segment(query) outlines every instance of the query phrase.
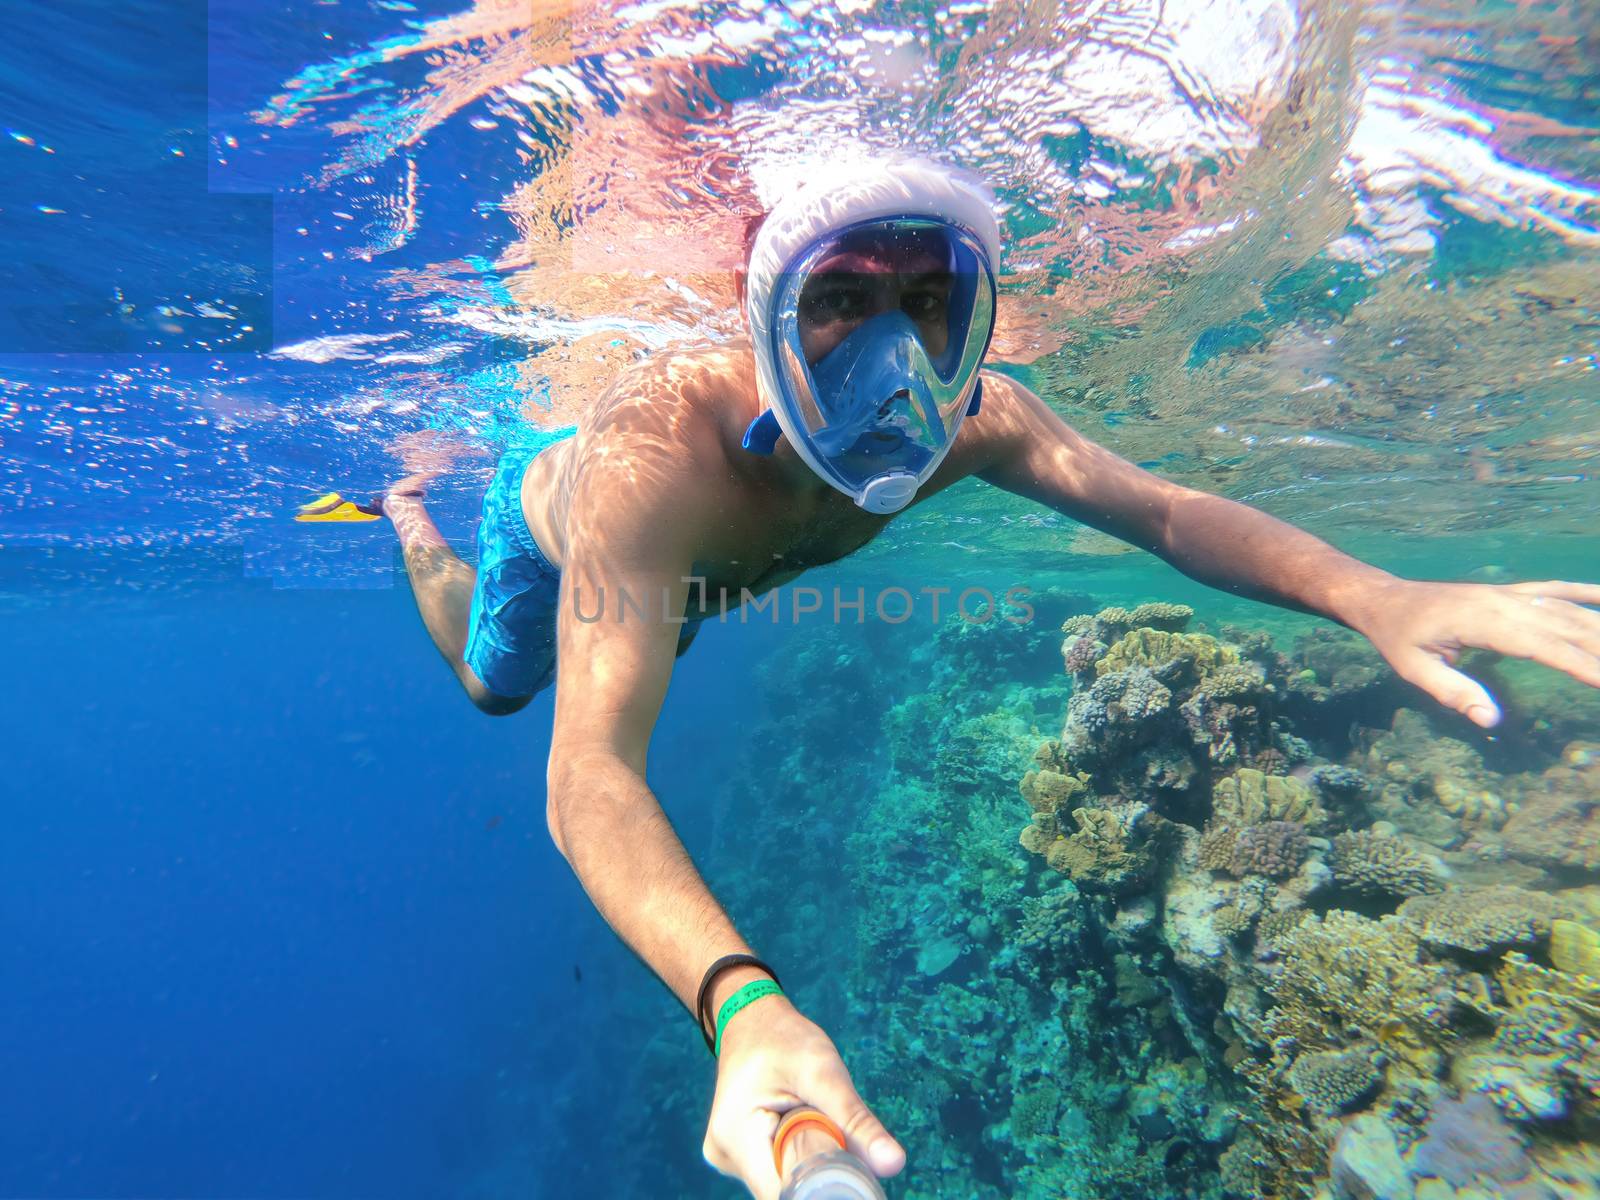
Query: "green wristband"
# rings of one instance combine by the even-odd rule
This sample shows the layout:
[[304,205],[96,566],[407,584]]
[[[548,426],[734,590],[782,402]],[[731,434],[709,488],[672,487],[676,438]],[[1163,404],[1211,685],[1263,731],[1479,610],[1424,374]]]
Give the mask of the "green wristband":
[[725,1001],[720,1010],[717,1018],[713,1054],[720,1057],[720,1045],[725,1028],[730,1020],[747,1006],[770,995],[782,995],[782,988],[772,979],[761,979],[752,981],[742,986]]

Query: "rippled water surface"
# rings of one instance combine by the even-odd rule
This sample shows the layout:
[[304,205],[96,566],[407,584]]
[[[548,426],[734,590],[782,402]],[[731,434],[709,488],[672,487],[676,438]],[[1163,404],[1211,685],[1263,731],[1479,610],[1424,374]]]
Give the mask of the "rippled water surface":
[[[1007,239],[998,355],[1089,433],[1168,473],[1315,523],[1319,532],[1582,532],[1596,501],[1592,462],[1600,450],[1594,274],[1600,243],[1594,11],[1586,6],[1202,4],[552,4],[486,1],[462,11],[399,3],[214,6],[206,36],[211,86],[105,158],[95,140],[96,90],[138,86],[138,68],[117,56],[121,27],[69,32],[107,72],[64,99],[25,95],[9,133],[6,219],[53,282],[14,296],[5,349],[0,390],[7,454],[4,536],[9,545],[272,544],[288,507],[334,482],[357,492],[395,473],[394,441],[420,429],[459,435],[463,516],[492,446],[521,422],[564,421],[603,388],[616,364],[664,345],[736,332],[730,277],[743,223],[819,163],[906,145],[983,172],[999,190]],[[139,216],[138,271],[97,257],[117,208],[93,212],[58,167],[93,167],[130,200],[157,186],[185,198],[183,229]],[[205,244],[214,261],[196,273],[189,215],[233,206],[246,226],[270,220],[269,255]],[[150,351],[40,358],[54,348]],[[123,26],[157,21],[156,8],[128,7]]]
[[[8,669],[0,917],[0,1064],[18,1092],[0,1107],[0,1188],[20,1195],[615,1196],[720,1195],[698,1156],[709,1082],[683,1016],[610,938],[547,841],[541,807],[549,708],[492,728],[464,705],[418,629],[386,526],[299,527],[294,507],[332,487],[363,499],[420,461],[446,465],[432,492],[441,527],[465,549],[499,448],[578,417],[624,364],[664,347],[738,334],[732,277],[746,223],[802,180],[854,157],[907,148],[983,173],[997,190],[1005,240],[994,366],[1019,375],[1083,432],[1166,476],[1258,505],[1390,567],[1432,577],[1595,576],[1600,539],[1600,7],[1587,2],[1375,3],[1203,0],[984,3],[434,0],[72,0],[31,7],[0,54],[0,583]],[[1065,708],[1058,639],[978,651],[957,636],[890,654],[891,636],[711,628],[678,672],[651,778],[730,908],[811,974],[809,995],[917,1150],[907,1196],[1012,1195],[1043,1151],[995,1148],[1014,1096],[968,1095],[926,1066],[969,1035],[919,1025],[930,989],[982,979],[970,946],[1010,936],[952,884],[958,864],[1011,903],[1022,875],[1015,782]],[[1075,590],[1070,606],[1182,598],[1211,622],[1292,623],[1200,588],[1102,536],[971,483],[918,507],[847,567],[852,585],[908,570]],[[1001,780],[970,828],[918,800],[904,754],[951,714],[968,720],[955,764],[927,749],[931,778]],[[890,895],[932,939],[898,964],[865,963]],[[1164,1130],[1172,1173],[1215,1182],[1216,1155]],[[1525,722],[1577,739],[1582,697]],[[864,933],[807,942],[857,899]],[[1105,1137],[1083,1125],[1054,1187]],[[1021,1012],[1051,987],[1012,990]],[[1379,742],[1378,767],[1413,753]]]

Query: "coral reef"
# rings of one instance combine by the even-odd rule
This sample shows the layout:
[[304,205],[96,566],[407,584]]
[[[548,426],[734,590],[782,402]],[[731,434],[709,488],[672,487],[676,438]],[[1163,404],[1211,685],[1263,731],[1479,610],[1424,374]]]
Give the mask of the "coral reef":
[[1265,822],[1294,822],[1318,829],[1325,823],[1326,815],[1309,786],[1298,778],[1287,776],[1272,776],[1251,768],[1243,768],[1215,783],[1213,813],[1220,823],[1238,829]]
[[1514,1200],[1550,1200],[1554,1194],[1550,1188],[1530,1178],[1535,1167],[1519,1137],[1501,1116],[1493,1103],[1483,1096],[1470,1096],[1459,1100],[1444,1098],[1432,1108],[1423,1136],[1410,1153],[1410,1173],[1418,1179],[1439,1179],[1455,1188],[1482,1187],[1487,1194]]
[[1304,824],[1290,820],[1273,820],[1245,828],[1236,837],[1232,851],[1230,867],[1233,875],[1242,876],[1253,874],[1281,880],[1294,875],[1307,855],[1309,844]]
[[1352,1050],[1333,1052],[1313,1052],[1300,1055],[1289,1070],[1287,1078],[1290,1086],[1314,1108],[1328,1114],[1343,1113],[1363,1106],[1380,1087],[1381,1076],[1368,1053]]
[[1149,881],[1155,869],[1159,852],[1168,836],[1169,823],[1142,803],[1133,803],[1104,808],[1077,808],[1071,813],[1079,828],[1073,834],[1046,844],[1044,855],[1051,866],[1067,875],[1081,887],[1116,892],[1128,891]]
[[1589,742],[1575,742],[1564,749],[1561,762],[1517,789],[1517,810],[1504,825],[1503,845],[1511,857],[1544,869],[1561,878],[1600,873],[1600,746]]
[[1437,859],[1414,850],[1398,837],[1371,829],[1344,832],[1334,838],[1326,861],[1337,883],[1358,893],[1371,896],[1412,897],[1438,892],[1442,889],[1441,868]]
[[[832,934],[848,960],[802,996],[845,1053],[862,1092],[907,1145],[913,1167],[896,1187],[905,1200],[1144,1196],[1157,1200],[1488,1200],[1579,1200],[1600,1190],[1600,732],[1566,722],[1567,745],[1518,758],[1474,737],[1453,718],[1425,715],[1364,643],[1340,630],[1303,635],[1286,654],[1260,631],[1205,628],[1185,606],[1131,604],[1090,613],[1080,596],[1059,602],[1060,634],[1025,635],[1000,623],[951,629],[889,651],[835,635],[813,640],[769,665],[817,684],[831,708],[781,710],[749,739],[753,765],[727,860],[742,863],[741,925],[774,958],[812,956],[823,903],[793,900],[811,890],[854,924]],[[816,793],[863,796],[864,816],[839,827],[815,801]],[[861,697],[886,698],[876,718]]]
[[[1595,1059],[1600,935],[1575,917],[1600,923],[1600,905],[1546,890],[1596,875],[1600,755],[1580,743],[1538,776],[1500,776],[1464,741],[1436,733],[1423,715],[1377,698],[1394,695],[1380,662],[1337,635],[1303,638],[1293,658],[1274,654],[1259,637],[1220,641],[1200,631],[1135,627],[1127,609],[1076,618],[1064,652],[1076,686],[1061,739],[1045,749],[1070,786],[1078,832],[1024,843],[1091,893],[1110,892],[1130,906],[1153,892],[1164,914],[1158,923],[1111,921],[1103,936],[1171,954],[1172,969],[1190,978],[1177,1010],[1220,1065],[1246,1082],[1254,1109],[1240,1138],[1217,1158],[1218,1182],[1228,1194],[1339,1197],[1461,1195],[1464,1184],[1439,1172],[1464,1126],[1478,1129],[1482,1155],[1469,1170],[1509,1195],[1566,1196],[1551,1180],[1572,1169],[1566,1148],[1514,1132],[1580,1119],[1600,1127]],[[1318,724],[1331,714],[1370,722],[1366,736],[1330,736]],[[1163,821],[1130,861],[1127,817]],[[1119,996],[1142,997],[1118,955]],[[1349,752],[1347,761],[1318,760],[1318,745]],[[1062,784],[1025,783],[1030,798]],[[1527,872],[1508,876],[1498,863],[1524,862]],[[1549,953],[1551,967],[1526,957]]]
[[1520,947],[1531,947],[1548,939],[1558,907],[1547,895],[1508,885],[1464,887],[1433,895],[1415,894],[1400,907],[1400,915],[1411,924],[1425,944],[1436,950],[1458,950],[1480,954]]
[[1380,783],[1374,806],[1379,813],[1400,828],[1446,847],[1456,845],[1482,830],[1495,831],[1505,825],[1511,813],[1504,781],[1484,766],[1480,753],[1471,746],[1454,738],[1434,736],[1425,717],[1411,709],[1396,710],[1389,731],[1374,740],[1366,756],[1365,771]]

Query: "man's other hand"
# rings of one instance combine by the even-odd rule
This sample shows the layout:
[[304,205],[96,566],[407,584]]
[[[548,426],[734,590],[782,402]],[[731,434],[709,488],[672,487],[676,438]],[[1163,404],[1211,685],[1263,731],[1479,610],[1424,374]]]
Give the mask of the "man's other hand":
[[703,1148],[705,1160],[722,1173],[740,1179],[757,1200],[778,1200],[782,1185],[772,1159],[772,1139],[783,1113],[801,1105],[812,1105],[833,1119],[845,1132],[849,1148],[881,1177],[893,1176],[903,1168],[906,1154],[857,1094],[844,1064],[829,1037],[780,995],[759,1000],[729,1022],[723,1036],[715,1094]]
[[1398,581],[1377,591],[1358,626],[1400,676],[1485,729],[1499,722],[1500,710],[1485,687],[1453,667],[1464,648],[1479,648],[1544,664],[1592,686],[1600,687],[1600,614],[1581,606],[1600,604],[1600,585],[1552,581],[1522,583],[1502,586]]

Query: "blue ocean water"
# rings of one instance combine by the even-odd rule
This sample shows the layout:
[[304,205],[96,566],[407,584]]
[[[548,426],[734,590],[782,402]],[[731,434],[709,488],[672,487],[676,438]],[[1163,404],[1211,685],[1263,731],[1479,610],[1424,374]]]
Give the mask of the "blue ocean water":
[[[490,722],[473,711],[424,639],[405,591],[298,591],[215,585],[138,596],[129,581],[42,604],[8,592],[6,834],[0,917],[4,991],[0,1053],[14,1082],[0,1107],[0,1193],[18,1195],[475,1195],[481,1171],[498,1165],[518,1195],[560,1190],[543,1172],[581,1172],[582,1130],[618,1103],[648,1103],[647,1089],[619,1097],[610,1085],[635,1078],[645,1024],[629,1010],[692,1027],[653,996],[658,986],[607,931],[548,838],[542,810],[550,699],[515,721]],[[653,775],[687,844],[703,851],[711,836],[703,780],[732,749],[713,731],[735,724],[748,705],[717,683],[758,653],[730,631],[714,629],[675,681]]]
[[[1600,227],[1591,15],[1274,3],[1019,14],[1002,5],[525,5],[338,0],[66,2],[14,14],[0,58],[0,1064],[0,1196],[735,1196],[699,1155],[714,1075],[690,1020],[599,919],[544,828],[551,697],[504,721],[475,713],[422,633],[387,526],[298,527],[294,507],[333,486],[362,499],[408,469],[408,453],[444,455],[429,501],[447,537],[465,552],[495,451],[580,411],[623,363],[666,344],[730,334],[725,219],[780,194],[805,155],[908,142],[990,172],[1005,206],[1010,320],[996,354],[1086,432],[1154,471],[1267,508],[1390,570],[1432,579],[1595,578],[1600,396],[1593,274]],[[1017,786],[1066,713],[1059,620],[1155,599],[1191,605],[1207,630],[1267,631],[1287,654],[1313,623],[1208,590],[1052,515],[969,482],[910,514],[883,543],[811,580],[820,587],[1027,586],[1056,624],[985,641],[952,623],[709,625],[677,668],[652,749],[649,780],[713,889],[839,1044],[864,1091],[913,1150],[905,1197],[1094,1196],[1119,1177],[1149,1196],[1251,1195],[1226,1165],[1247,1032],[1202,1045],[1222,983],[1185,981],[1174,945],[1110,939],[1119,910],[1018,845],[1030,815]],[[1511,719],[1492,737],[1433,713],[1427,741],[1386,747],[1393,709],[1360,692],[1372,726],[1336,749],[1376,778],[1399,761],[1448,762],[1457,793],[1528,798],[1543,770],[1581,770],[1600,720],[1547,672],[1494,677]],[[1582,893],[1594,864],[1508,868],[1491,823],[1447,836],[1399,803],[1376,816],[1448,854],[1454,879]],[[1589,1143],[1520,1123],[1518,1138],[1579,1157]],[[1323,669],[1314,640],[1275,687]]]

